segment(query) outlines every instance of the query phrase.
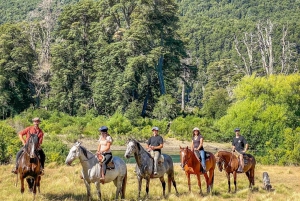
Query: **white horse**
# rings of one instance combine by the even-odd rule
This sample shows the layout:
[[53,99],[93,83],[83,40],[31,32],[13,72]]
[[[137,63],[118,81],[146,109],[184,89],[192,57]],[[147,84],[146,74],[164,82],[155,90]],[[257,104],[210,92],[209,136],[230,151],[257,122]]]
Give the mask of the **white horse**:
[[[100,182],[101,174],[101,166],[98,161],[95,155],[82,146],[81,147],[79,142],[76,142],[70,150],[65,162],[67,165],[71,165],[72,162],[78,157],[82,166],[82,175],[87,191],[87,196],[89,201],[91,200],[91,192],[90,183],[94,183],[96,187],[99,200],[101,200]],[[115,186],[117,187],[116,192],[116,198],[117,200],[120,193],[121,199],[125,199],[125,193],[127,178],[127,167],[125,163],[121,158],[117,157],[113,157],[113,161],[115,168],[111,170],[107,169],[104,183],[108,183],[113,181]]]

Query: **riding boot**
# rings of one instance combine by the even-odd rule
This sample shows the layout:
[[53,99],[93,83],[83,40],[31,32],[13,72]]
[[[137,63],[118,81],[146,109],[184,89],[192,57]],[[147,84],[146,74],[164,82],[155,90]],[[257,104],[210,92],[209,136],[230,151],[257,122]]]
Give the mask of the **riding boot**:
[[40,167],[40,174],[41,176],[44,175],[44,169],[41,165]]
[[102,166],[101,169],[101,176],[100,181],[103,185],[105,181],[105,177],[104,172]]
[[13,168],[11,172],[15,174],[17,174],[18,164],[19,163],[16,163],[14,168]]
[[237,173],[243,173],[243,169],[240,165],[237,171]]

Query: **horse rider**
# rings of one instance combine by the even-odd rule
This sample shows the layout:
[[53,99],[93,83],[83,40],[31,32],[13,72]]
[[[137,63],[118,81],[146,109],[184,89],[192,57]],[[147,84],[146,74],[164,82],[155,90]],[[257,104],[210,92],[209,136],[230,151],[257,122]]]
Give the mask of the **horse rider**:
[[240,134],[240,128],[235,128],[234,133],[235,131],[236,136],[233,138],[232,143],[232,152],[236,151],[235,152],[239,159],[239,167],[237,171],[239,173],[243,173],[244,163],[243,155],[245,154],[248,148],[248,144],[245,138],[241,135]]
[[191,144],[192,151],[196,150],[196,152],[195,152],[198,158],[202,157],[201,158],[201,162],[202,168],[201,172],[204,173],[202,174],[206,173],[206,166],[205,157],[205,153],[203,145],[204,138],[203,137],[201,134],[200,129],[197,127],[196,126],[193,130],[192,145]]
[[161,150],[163,147],[163,138],[158,134],[159,128],[157,127],[153,127],[152,130],[153,135],[149,138],[147,143],[146,148],[148,152],[152,152],[153,150],[154,167],[154,175],[157,175],[157,171],[158,161],[161,155]]
[[108,134],[108,127],[104,126],[102,126],[98,129],[100,133],[98,148],[97,149],[97,154],[101,154],[103,157],[102,161],[100,161],[102,165],[102,171],[100,180],[103,184],[105,180],[106,168],[107,170],[107,164],[111,161],[112,157],[111,146],[113,141],[112,137]]
[[[41,122],[40,118],[38,117],[36,117],[32,119],[33,123],[33,126],[26,127],[26,128],[20,131],[18,135],[23,145],[23,147],[18,152],[16,156],[16,163],[14,168],[11,172],[17,174],[18,164],[19,157],[20,157],[24,150],[24,146],[29,139],[31,134],[33,134],[37,135],[39,140],[38,142],[37,149],[39,156],[41,164],[40,171],[41,173],[39,174],[43,175],[44,173],[45,154],[41,147],[41,145],[43,141],[44,134],[42,130],[40,129],[39,125]],[[24,136],[26,136],[25,140],[24,137]]]

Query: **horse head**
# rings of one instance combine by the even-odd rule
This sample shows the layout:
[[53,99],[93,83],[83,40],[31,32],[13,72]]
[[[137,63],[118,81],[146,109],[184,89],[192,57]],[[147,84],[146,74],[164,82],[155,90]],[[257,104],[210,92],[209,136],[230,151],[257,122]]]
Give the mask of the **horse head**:
[[75,159],[79,157],[79,152],[80,144],[81,144],[80,142],[76,142],[71,148],[67,157],[65,161],[66,164],[70,166]]
[[138,152],[140,148],[139,145],[139,144],[136,140],[132,139],[130,139],[127,144],[127,146],[124,156],[126,158],[130,158],[131,155]]
[[192,157],[191,155],[192,153],[190,149],[188,149],[188,146],[184,148],[180,146],[180,165],[183,170],[184,168],[184,167],[188,162],[191,158]]
[[38,142],[39,140],[37,135],[35,134],[31,134],[28,140],[25,145],[25,149],[27,153],[28,153],[30,158],[34,158],[35,156],[35,151],[38,147],[36,146],[38,146]]

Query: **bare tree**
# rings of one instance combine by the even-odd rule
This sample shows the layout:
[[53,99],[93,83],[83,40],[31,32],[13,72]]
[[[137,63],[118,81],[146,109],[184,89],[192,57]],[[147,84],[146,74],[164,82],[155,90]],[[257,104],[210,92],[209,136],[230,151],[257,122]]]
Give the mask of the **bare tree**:
[[263,67],[267,75],[270,75],[274,73],[274,63],[272,41],[273,25],[271,21],[269,20],[267,20],[267,22],[266,26],[262,27],[262,24],[259,22],[257,25],[257,34],[258,38],[259,50],[261,54],[262,67]]
[[288,73],[297,71],[297,68],[293,69],[291,69],[292,61],[295,57],[295,52],[293,51],[293,47],[294,49],[296,45],[293,43],[288,42],[290,41],[286,41],[286,39],[288,32],[288,28],[284,26],[283,25],[282,34],[281,44],[282,46],[281,63],[281,69],[280,73],[285,74],[290,74]]
[[61,11],[59,10],[60,6],[58,0],[56,6],[57,10],[53,9],[54,0],[43,0],[37,7],[36,9],[29,13],[28,17],[30,23],[29,27],[27,31],[30,37],[30,41],[31,47],[35,52],[36,56],[37,65],[34,71],[29,78],[33,86],[32,90],[36,99],[36,107],[40,107],[40,97],[43,92],[47,93],[49,89],[50,69],[51,65],[50,48],[52,39],[52,32],[56,23],[56,21]]
[[245,32],[243,37],[242,39],[242,43],[246,46],[248,61],[245,57],[240,51],[239,48],[239,42],[236,36],[235,35],[234,40],[235,48],[238,54],[242,59],[244,63],[244,73],[247,75],[252,75],[253,69],[253,52],[255,48],[256,44],[256,41],[254,41],[255,37],[255,35],[251,33],[249,33]]

